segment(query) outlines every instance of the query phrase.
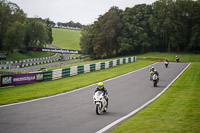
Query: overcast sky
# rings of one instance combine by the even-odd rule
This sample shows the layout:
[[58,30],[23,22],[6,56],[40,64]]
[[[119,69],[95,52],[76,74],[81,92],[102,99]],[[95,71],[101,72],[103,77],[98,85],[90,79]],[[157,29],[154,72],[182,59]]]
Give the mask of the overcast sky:
[[98,15],[102,15],[108,11],[112,6],[116,6],[123,10],[127,7],[133,7],[134,5],[146,3],[144,4],[151,4],[157,0],[7,0],[17,4],[27,15],[27,17],[34,17],[49,18],[56,23],[59,22],[68,22],[70,21],[79,22],[82,24],[91,24],[100,16]]

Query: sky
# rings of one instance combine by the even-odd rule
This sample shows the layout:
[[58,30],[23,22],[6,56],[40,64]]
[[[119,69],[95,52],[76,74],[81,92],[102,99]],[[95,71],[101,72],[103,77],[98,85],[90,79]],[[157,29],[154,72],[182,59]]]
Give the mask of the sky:
[[85,25],[91,24],[95,21],[96,21],[99,16],[105,14],[112,6],[116,6],[120,9],[124,10],[128,7],[133,7],[134,5],[141,4],[151,4],[157,0],[7,0],[17,4],[27,15],[27,17],[39,17],[44,18],[42,19],[48,18],[56,23],[59,22],[67,22],[71,21],[78,22]]

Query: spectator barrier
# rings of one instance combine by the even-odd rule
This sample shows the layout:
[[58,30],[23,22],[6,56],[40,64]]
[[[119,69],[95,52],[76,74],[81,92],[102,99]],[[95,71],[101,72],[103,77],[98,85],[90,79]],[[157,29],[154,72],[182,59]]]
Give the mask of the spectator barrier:
[[118,65],[134,62],[137,60],[137,57],[134,56],[134,57],[123,58],[114,60],[113,61],[101,62],[93,64],[89,64],[78,66],[74,66],[69,68],[52,70],[43,72],[32,73],[28,73],[9,75],[5,75],[1,76],[0,81],[0,86],[4,86],[17,85],[27,84],[42,81],[48,81],[55,80],[59,79],[76,75],[84,73],[92,72],[94,71],[106,69],[117,66]]

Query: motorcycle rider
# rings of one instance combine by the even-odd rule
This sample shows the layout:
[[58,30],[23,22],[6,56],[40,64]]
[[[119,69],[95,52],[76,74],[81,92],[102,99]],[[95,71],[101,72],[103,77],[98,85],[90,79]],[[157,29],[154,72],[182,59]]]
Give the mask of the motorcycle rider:
[[106,88],[104,87],[103,82],[99,82],[97,87],[95,91],[95,93],[98,91],[102,91],[104,95],[105,101],[106,99],[107,103],[106,109],[108,106],[108,93]]
[[153,65],[151,69],[150,68],[150,73],[154,73],[154,69],[155,69]]
[[164,63],[167,69],[169,63],[170,62],[166,59],[165,58]]
[[154,73],[155,74],[158,76],[159,76],[159,74],[155,68]]
[[152,77],[154,73],[154,66],[152,66],[152,68],[150,70],[150,80],[152,80]]

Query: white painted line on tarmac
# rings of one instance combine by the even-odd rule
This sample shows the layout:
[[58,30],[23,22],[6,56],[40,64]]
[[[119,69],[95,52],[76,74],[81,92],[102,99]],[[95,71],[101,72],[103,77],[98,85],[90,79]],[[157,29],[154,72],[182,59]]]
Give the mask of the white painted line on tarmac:
[[[43,100],[56,97],[68,94],[73,93],[77,91],[78,91],[88,88],[86,87],[90,87],[97,84],[98,83],[93,83],[95,84],[92,84],[88,86],[78,89],[63,93],[51,96],[40,98],[32,100],[22,102],[10,104],[0,106],[0,108],[11,106],[22,104],[28,103],[36,101]],[[133,73],[137,72],[138,71],[142,70],[149,67],[150,66],[157,64],[158,63],[153,63],[155,64],[152,64],[143,68],[130,72],[116,77],[103,81],[104,82],[105,82],[119,78],[130,74]]]
[[127,119],[132,116],[138,112],[143,109],[154,101],[158,98],[172,85],[179,77],[190,65],[192,63],[189,63],[185,69],[170,83],[166,88],[152,99],[141,106],[135,110],[123,117],[117,120],[110,124],[98,131],[95,133],[102,133],[106,131],[112,127],[126,119]]

